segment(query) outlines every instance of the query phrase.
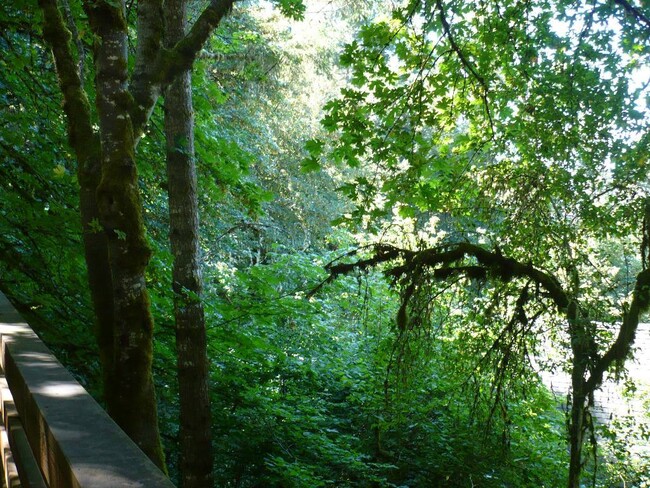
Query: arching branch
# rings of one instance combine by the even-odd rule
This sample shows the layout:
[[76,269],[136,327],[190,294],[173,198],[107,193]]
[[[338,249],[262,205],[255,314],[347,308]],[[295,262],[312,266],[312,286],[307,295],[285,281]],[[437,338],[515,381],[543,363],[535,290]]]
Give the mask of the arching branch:
[[[481,277],[490,275],[505,281],[515,278],[527,278],[544,288],[560,311],[565,314],[571,301],[570,297],[561,285],[558,279],[548,272],[535,268],[531,263],[523,263],[503,255],[499,250],[491,251],[474,244],[463,242],[417,251],[409,250],[383,244],[375,247],[375,252],[372,257],[352,263],[340,263],[326,267],[330,274],[328,282],[341,275],[347,274],[355,270],[363,270],[383,264],[401,260],[403,263],[388,269],[386,275],[397,280],[413,272],[417,267],[428,268],[436,278],[443,279],[453,275],[465,275],[471,277]],[[477,263],[469,265],[461,262],[467,258],[473,258]]]
[[[326,280],[309,294],[313,295],[326,283],[357,270],[364,270],[384,264],[402,262],[387,269],[384,273],[396,281],[406,278],[417,269],[428,269],[434,279],[444,280],[454,276],[463,276],[475,279],[485,279],[491,277],[507,282],[515,278],[525,278],[544,289],[561,314],[565,315],[571,326],[579,320],[579,306],[564,289],[555,276],[528,263],[524,263],[505,256],[498,250],[492,251],[471,243],[456,243],[418,251],[409,250],[387,245],[377,245],[373,256],[350,263],[331,264],[327,268],[330,274]],[[650,269],[643,271],[638,275],[631,305],[624,315],[624,319],[615,341],[601,357],[593,350],[588,351],[593,362],[586,385],[587,390],[592,391],[602,383],[604,373],[616,362],[623,361],[629,353],[634,340],[641,314],[650,309]],[[474,260],[472,264],[465,262],[468,258]]]

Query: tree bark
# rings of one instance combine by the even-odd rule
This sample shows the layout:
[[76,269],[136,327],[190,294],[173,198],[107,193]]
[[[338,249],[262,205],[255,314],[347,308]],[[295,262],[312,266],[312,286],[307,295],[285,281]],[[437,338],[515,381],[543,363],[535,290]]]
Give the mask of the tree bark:
[[[571,400],[568,426],[570,453],[568,488],[579,488],[583,465],[583,451],[585,426],[585,417],[588,411],[587,399],[593,391],[588,391],[586,387],[586,376],[591,364],[598,356],[597,347],[594,341],[593,334],[589,334],[589,319],[581,310],[575,298],[568,303],[565,313],[568,324],[571,347]],[[572,276],[573,287],[572,292],[575,297],[579,291],[579,281],[576,269],[570,269],[567,273]]]
[[[191,85],[191,72],[188,70],[181,74],[168,88],[165,95],[165,124],[171,248],[174,259],[173,268],[173,286],[176,329],[177,367],[180,402],[180,449],[181,485],[185,488],[210,488],[213,483],[212,467],[213,463],[209,387],[209,371],[204,311],[201,299],[202,287],[200,259],[197,178],[194,157],[194,128]],[[172,47],[185,35],[187,0],[167,0],[165,9],[166,45]]]
[[95,333],[98,344],[103,376],[103,393],[105,400],[111,399],[115,381],[113,373],[113,341],[112,337],[113,315],[112,279],[108,255],[108,245],[105,233],[99,226],[99,212],[96,194],[101,175],[101,150],[98,134],[92,129],[90,104],[84,91],[78,69],[70,47],[71,35],[57,6],[55,0],[40,0],[39,5],[44,13],[44,38],[52,48],[59,82],[64,96],[63,106],[67,121],[69,143],[76,155],[81,218],[85,259],[87,266],[89,288],[96,320]]
[[92,30],[98,38],[95,44],[96,102],[99,118],[102,161],[101,180],[97,189],[98,207],[102,225],[107,233],[113,292],[113,306],[114,318],[112,339],[114,356],[113,377],[120,380],[107,399],[108,412],[122,428],[161,469],[166,469],[160,441],[157,418],[157,407],[152,375],[153,324],[145,281],[145,271],[151,253],[146,241],[135,161],[135,141],[129,111],[132,99],[128,91],[127,53],[128,41],[124,2],[117,5],[98,2],[86,6]]
[[114,315],[112,277],[110,266],[108,250],[108,244],[105,232],[97,227],[99,220],[99,210],[96,195],[96,191],[100,177],[100,159],[99,155],[87,164],[80,163],[79,175],[80,189],[80,208],[83,232],[84,253],[87,266],[89,287],[95,315],[95,332],[102,369],[103,395],[104,400],[108,405],[117,387],[114,371],[114,356],[113,331]]
[[572,387],[571,408],[569,426],[570,462],[568,488],[579,488],[582,471],[582,453],[584,441],[583,438],[586,407],[585,408],[586,398],[584,390],[584,379],[579,368],[574,362],[572,376]]

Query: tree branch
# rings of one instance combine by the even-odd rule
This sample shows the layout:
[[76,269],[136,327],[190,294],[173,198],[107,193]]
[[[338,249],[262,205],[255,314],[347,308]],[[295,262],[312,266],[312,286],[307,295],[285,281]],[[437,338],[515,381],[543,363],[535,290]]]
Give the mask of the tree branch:
[[[161,0],[147,0],[138,11],[138,22],[144,22],[148,31],[148,35],[142,45],[144,57],[139,62],[131,82],[130,90],[135,102],[131,114],[136,140],[140,138],[157,100],[160,94],[179,74],[191,69],[194,62],[199,52],[213,32],[223,19],[231,10],[235,0],[211,0],[210,4],[203,11],[186,36],[171,49],[161,48],[162,30],[161,26],[157,25],[154,12],[160,9]],[[162,13],[160,13],[160,19],[162,23]]]
[[[391,246],[377,245],[375,248],[375,256],[364,260],[360,260],[354,263],[345,263],[333,264],[334,261],[326,265],[325,269],[330,273],[328,277],[307,293],[306,297],[309,298],[316,294],[323,286],[333,281],[338,277],[349,273],[355,270],[363,270],[374,267],[382,263],[394,260],[400,258],[400,253],[409,251],[399,249]],[[358,250],[354,250],[344,256],[350,256],[356,254]],[[335,261],[342,258],[338,257]]]
[[[375,254],[371,258],[360,260],[354,263],[343,263],[327,266],[330,275],[323,285],[341,275],[347,274],[355,270],[364,270],[385,263],[400,259],[404,259],[404,264],[392,268],[386,271],[386,275],[398,279],[413,272],[417,268],[433,268],[433,277],[443,279],[453,275],[464,274],[470,277],[481,277],[491,275],[505,281],[509,281],[515,277],[528,278],[542,287],[548,292],[549,296],[561,312],[566,313],[571,302],[571,298],[554,276],[529,264],[522,263],[514,259],[503,256],[500,251],[489,251],[477,245],[469,243],[457,243],[419,251],[413,251],[386,245],[379,245],[375,247]],[[477,265],[467,265],[456,267],[448,267],[466,258],[470,257],[476,259]],[[315,293],[317,289],[310,293]]]
[[643,13],[640,9],[636,7],[631,4],[626,0],[614,0],[614,3],[620,5],[628,13],[634,17],[639,21],[644,23],[648,27],[650,28],[650,18]]
[[447,19],[441,0],[436,0],[436,7],[438,10],[441,23],[445,34],[449,39],[452,49],[460,59],[461,63],[465,68],[476,80],[480,85],[482,89],[480,96],[483,101],[491,130],[494,135],[494,125],[488,101],[488,86],[485,80],[474,68],[456,42],[454,37],[451,31],[451,27]]
[[76,154],[79,166],[80,184],[87,169],[85,165],[95,158],[99,150],[99,141],[97,135],[92,127],[90,104],[81,82],[76,61],[72,53],[70,43],[72,37],[58,8],[56,0],[39,0],[39,5],[44,15],[43,35],[52,50],[59,82],[64,101],[63,108],[67,118],[69,142]]
[[[511,258],[503,256],[500,251],[489,251],[477,245],[469,243],[457,243],[446,247],[429,249],[413,253],[411,258],[407,258],[405,264],[389,270],[387,274],[397,277],[407,273],[418,266],[436,267],[440,265],[447,265],[455,263],[467,257],[474,257],[478,262],[479,267],[483,267],[492,275],[504,281],[509,281],[515,277],[528,278],[537,283],[545,289],[560,311],[565,313],[571,301],[569,296],[555,277],[534,267],[530,264],[525,264]],[[476,273],[475,267],[463,267],[467,270]],[[439,268],[436,272],[444,274]]]
[[593,391],[602,383],[604,374],[610,368],[613,363],[624,361],[629,353],[634,342],[636,333],[641,315],[650,308],[650,270],[647,269],[640,272],[637,276],[632,302],[628,311],[624,314],[624,318],[615,341],[601,358],[596,363],[587,381],[586,386],[589,391]]
[[216,28],[224,17],[231,11],[235,0],[211,0],[210,4],[208,5],[195,22],[186,36],[174,46],[169,56],[169,61],[163,74],[162,81],[166,84],[173,80],[178,74],[191,68],[193,63],[199,52],[206,42],[210,35]]
[[[308,295],[311,296],[325,284],[340,276],[356,270],[363,270],[400,259],[404,260],[403,264],[393,267],[386,271],[386,275],[396,280],[411,275],[416,269],[430,268],[435,279],[443,280],[452,276],[463,275],[471,278],[482,279],[492,276],[506,282],[516,278],[527,278],[544,288],[560,313],[565,314],[572,328],[578,319],[578,306],[553,275],[532,266],[504,256],[498,251],[489,251],[479,246],[469,243],[458,243],[450,245],[418,251],[412,251],[385,245],[376,246],[375,256],[352,263],[342,263],[326,267],[331,275]],[[641,315],[650,309],[650,269],[646,269],[638,274],[632,301],[629,309],[626,313],[616,339],[603,356],[599,357],[591,350],[589,357],[594,361],[590,375],[585,385],[586,391],[592,391],[602,383],[604,373],[609,370],[613,363],[623,361],[629,353],[635,337]],[[457,265],[467,257],[474,258],[478,263],[474,265]]]

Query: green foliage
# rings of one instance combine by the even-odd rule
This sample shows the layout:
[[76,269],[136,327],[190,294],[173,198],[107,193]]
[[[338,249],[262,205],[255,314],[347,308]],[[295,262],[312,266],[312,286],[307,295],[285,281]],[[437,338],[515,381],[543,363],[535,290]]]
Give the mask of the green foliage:
[[[623,480],[631,486],[645,487],[650,486],[650,466],[648,460],[648,445],[650,437],[648,418],[639,418],[631,416],[625,416],[614,420],[611,425],[601,426],[599,433],[602,439],[599,444],[598,461],[601,466],[597,486],[614,486]],[[592,459],[588,469],[593,472],[594,464]]]
[[[438,276],[450,276],[442,285],[426,269],[425,259],[409,268],[396,280],[410,321],[398,320],[401,330],[423,328],[449,289],[462,298],[457,306],[470,316],[450,319],[469,340],[477,322],[484,331],[478,334],[492,350],[472,349],[470,358],[484,357],[483,374],[475,386],[489,405],[491,396],[502,408],[521,385],[521,371],[529,351],[540,353],[539,346],[564,348],[586,375],[613,343],[612,333],[604,324],[623,321],[630,299],[629,281],[618,270],[631,268],[627,258],[635,252],[620,242],[638,242],[647,194],[647,175],[630,160],[645,161],[647,124],[646,89],[634,80],[643,78],[638,55],[648,44],[647,16],[623,1],[604,8],[562,0],[555,2],[405,2],[394,11],[363,26],[341,55],[341,64],[349,69],[349,84],[326,107],[322,125],[331,135],[327,144],[309,146],[308,168],[327,159],[357,169],[353,176],[340,190],[357,204],[349,219],[376,235],[378,243],[393,242],[413,250],[470,242],[548,272],[580,307],[581,319],[589,326],[580,334],[569,324],[570,341],[557,330],[566,327],[548,310],[547,296],[536,291],[534,305],[529,302],[528,283],[513,283],[503,268],[503,289],[473,296],[478,283],[452,279],[487,264],[471,258],[463,261],[465,272],[457,273],[441,267]],[[624,41],[620,21],[622,12],[644,23],[635,27],[626,22],[625,33],[636,41]],[[406,348],[413,339],[399,336],[397,343]],[[576,358],[588,342],[589,357]],[[551,329],[551,343],[540,340]],[[608,252],[617,246],[618,257]]]
[[89,307],[79,223],[75,160],[66,148],[65,130],[53,66],[38,34],[29,30],[25,19],[38,21],[35,6],[27,2],[23,5],[3,4],[0,14],[0,117],[3,122],[0,128],[0,264],[0,289],[18,304],[19,310],[28,317],[38,332],[88,389],[96,391],[99,371],[96,348],[92,332],[92,313]]
[[[544,295],[517,310],[517,295],[526,283],[516,280],[500,285],[463,279],[450,284],[422,278],[402,330],[395,319],[404,287],[374,272],[335,280],[312,297],[307,294],[324,279],[323,265],[374,239],[373,235],[414,248],[448,242],[473,242],[556,272],[595,319],[611,323],[619,320],[639,267],[637,225],[647,189],[647,121],[642,100],[646,94],[629,80],[645,62],[648,35],[612,5],[591,7],[561,2],[445,3],[446,16],[465,63],[443,30],[436,2],[412,2],[388,15],[384,6],[370,5],[382,17],[361,24],[358,36],[344,47],[338,61],[350,74],[346,85],[334,63],[336,47],[291,35],[304,24],[290,24],[261,7],[238,8],[200,54],[193,77],[205,289],[203,298],[208,318],[217,487],[417,486],[554,487],[566,485],[565,414],[542,385],[527,359],[539,356],[547,340],[566,347],[568,340]],[[75,167],[67,146],[52,65],[37,32],[25,24],[39,21],[31,1],[2,5],[0,47],[0,288],[19,303],[57,354],[96,393],[98,373],[78,224]],[[147,277],[156,323],[154,366],[165,446],[172,476],[178,477],[178,412],[166,195],[160,108],[138,148],[138,166],[150,246],[154,252]],[[640,486],[648,482],[644,459],[629,462],[648,434],[623,423],[602,431],[599,486],[613,486],[621,477]],[[350,28],[342,22],[324,18],[320,40]],[[308,17],[301,2],[279,2],[281,11],[294,18]],[[612,342],[612,331],[599,327],[594,337],[600,349]],[[513,314],[523,312],[531,321],[528,328],[512,325]],[[548,364],[561,369],[566,363],[546,358]],[[615,33],[609,19],[626,28]]]
[[[640,72],[629,47],[615,34],[616,22],[607,23],[613,11],[580,6],[569,8],[560,1],[553,9],[545,3],[490,5],[454,2],[445,5],[413,2],[395,10],[391,16],[366,25],[341,54],[341,63],[349,68],[351,86],[341,91],[341,96],[327,104],[323,127],[338,136],[328,147],[312,147],[309,161],[315,161],[320,153],[354,167],[365,165],[379,178],[353,181],[345,192],[359,204],[358,217],[376,210],[388,215],[395,206],[446,213],[459,217],[470,215],[493,228],[501,246],[516,249],[538,241],[540,253],[550,245],[541,241],[563,217],[598,235],[625,235],[634,225],[646,175],[639,172],[647,121],[642,112],[644,93],[631,82]],[[629,29],[630,36],[644,39],[645,31]],[[452,25],[447,33],[440,20],[442,13]]]
[[303,18],[306,8],[305,3],[301,0],[278,0],[277,3],[279,9],[284,15],[288,17],[296,20],[300,20]]
[[396,361],[394,319],[396,300],[381,277],[374,275],[337,281],[317,298],[305,299],[304,293],[322,279],[322,255],[270,253],[267,263],[241,271],[220,262],[205,276],[219,300],[209,307],[213,370],[217,458],[221,459],[217,472],[219,486],[372,486],[468,486],[472,479],[486,486],[559,486],[563,481],[563,416],[540,386],[529,386],[528,397],[512,397],[508,406],[508,417],[487,430],[481,426],[492,405],[487,398],[474,405],[467,401],[473,390],[461,387],[473,365],[467,354],[467,338],[452,338],[452,331],[413,338],[397,372],[388,365]]

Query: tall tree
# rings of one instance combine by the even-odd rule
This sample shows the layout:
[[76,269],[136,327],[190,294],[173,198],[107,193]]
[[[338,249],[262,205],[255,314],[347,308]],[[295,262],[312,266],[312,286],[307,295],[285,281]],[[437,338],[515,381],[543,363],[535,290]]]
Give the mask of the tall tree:
[[[640,314],[647,310],[647,270],[641,271],[631,289],[609,294],[601,265],[594,265],[593,242],[615,236],[631,241],[647,234],[646,223],[648,120],[643,112],[643,87],[634,85],[642,55],[650,52],[644,9],[625,2],[475,2],[414,0],[388,17],[364,27],[356,40],[347,46],[341,61],[351,68],[351,86],[329,104],[323,126],[341,135],[332,142],[328,154],[353,166],[366,165],[374,168],[343,187],[359,203],[357,215],[382,216],[397,208],[400,218],[435,215],[450,225],[436,237],[441,246],[414,254],[379,247],[376,260],[404,259],[406,264],[395,267],[394,276],[404,287],[400,319],[405,321],[411,297],[435,281],[462,276],[473,279],[523,280],[511,289],[513,310],[529,302],[527,280],[546,290],[567,327],[572,371],[572,395],[569,421],[571,452],[569,487],[577,487],[585,460],[583,448],[593,390],[601,384],[604,373],[628,355]],[[326,142],[311,141],[312,164],[317,163]],[[601,324],[618,322],[617,336],[607,339]],[[646,260],[647,247],[641,246],[640,259]]]
[[[211,487],[213,483],[210,398],[209,393],[209,373],[204,311],[201,299],[202,287],[199,238],[199,223],[197,185],[194,144],[194,122],[192,102],[191,72],[187,69],[165,91],[164,118],[166,142],[170,232],[169,236],[174,261],[172,275],[176,329],[177,368],[180,402],[180,446],[182,486],[186,488]],[[166,33],[165,42],[167,48],[171,48],[186,35],[187,0],[167,0],[165,14]]]
[[145,282],[145,270],[151,254],[145,235],[135,159],[137,144],[160,93],[176,77],[190,68],[200,48],[232,6],[232,0],[212,1],[197,19],[189,33],[170,49],[163,48],[163,1],[145,0],[138,2],[136,62],[133,72],[129,73],[128,26],[124,1],[102,1],[82,2],[95,39],[93,53],[95,72],[95,102],[100,130],[94,129],[88,95],[82,85],[75,55],[70,42],[71,36],[56,0],[41,0],[39,4],[44,14],[44,37],[52,48],[67,116],[69,140],[77,156],[79,166],[84,234],[89,234],[85,241],[90,286],[100,327],[98,337],[105,374],[105,399],[110,415],[159,467],[164,468],[164,460],[159,437],[156,402],[151,370],[153,322]]

